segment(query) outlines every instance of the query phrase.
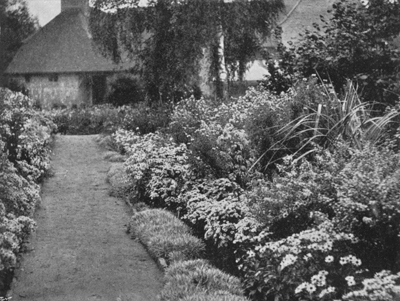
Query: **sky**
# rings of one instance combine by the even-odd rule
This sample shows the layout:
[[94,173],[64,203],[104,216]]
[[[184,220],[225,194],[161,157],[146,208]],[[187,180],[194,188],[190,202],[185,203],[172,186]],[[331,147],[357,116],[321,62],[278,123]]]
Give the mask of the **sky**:
[[40,26],[43,26],[53,19],[56,15],[60,13],[61,7],[61,1],[59,0],[26,0],[28,4],[31,14],[38,17]]

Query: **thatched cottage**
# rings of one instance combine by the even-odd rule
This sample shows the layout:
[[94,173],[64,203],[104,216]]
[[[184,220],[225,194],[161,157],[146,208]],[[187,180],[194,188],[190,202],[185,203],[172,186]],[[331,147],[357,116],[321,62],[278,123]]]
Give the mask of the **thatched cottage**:
[[6,70],[6,74],[24,84],[29,90],[32,97],[40,102],[43,107],[51,107],[55,105],[76,106],[94,104],[102,102],[110,80],[115,74],[122,70],[110,60],[102,56],[95,48],[88,29],[87,16],[89,7],[87,0],[61,0],[61,13],[36,33],[25,41]]

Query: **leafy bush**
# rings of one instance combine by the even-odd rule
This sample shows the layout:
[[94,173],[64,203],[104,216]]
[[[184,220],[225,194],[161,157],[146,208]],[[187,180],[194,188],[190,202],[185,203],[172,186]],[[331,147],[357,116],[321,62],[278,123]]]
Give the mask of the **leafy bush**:
[[175,200],[183,183],[187,180],[190,174],[187,159],[187,149],[184,144],[178,145],[162,137],[158,134],[148,134],[141,137],[133,132],[123,131],[118,131],[115,136],[116,141],[122,146],[124,150],[128,153],[129,157],[125,163],[127,173],[135,184],[139,199],[147,200],[157,206],[162,207],[174,206]]
[[183,143],[187,144],[194,140],[193,135],[200,127],[202,121],[209,121],[214,114],[213,110],[217,110],[217,105],[213,102],[204,98],[198,99],[193,98],[195,97],[191,97],[181,101],[175,105],[174,109],[171,115],[171,121],[169,125],[169,131],[174,139],[178,143]]
[[128,105],[144,101],[144,95],[143,90],[139,83],[137,79],[127,76],[123,76],[116,79],[115,81],[111,83],[111,90],[106,97],[106,102],[111,104],[115,106],[119,106]]
[[[254,165],[258,154],[264,150],[265,145],[264,141],[273,139],[278,124],[286,119],[285,107],[288,103],[288,97],[279,98],[264,90],[250,89],[245,96],[235,100],[219,103],[213,103],[203,99],[196,101],[192,98],[181,101],[176,107],[172,115],[169,131],[176,141],[185,143],[193,154],[191,164],[204,176],[208,174],[218,178],[225,177],[237,182],[243,187],[247,184],[251,177],[250,171],[254,171],[250,168]],[[253,122],[255,115],[263,109],[271,113],[276,118],[270,122],[268,116],[263,116]],[[256,123],[262,119],[266,126],[254,135]]]
[[[212,240],[218,247],[227,246],[229,241],[233,241],[236,228],[236,223],[245,217],[247,208],[240,196],[238,192],[227,193],[223,196],[223,189],[216,195],[209,194],[210,191],[199,193],[199,187],[194,187],[195,191],[199,194],[197,195],[192,192],[186,196],[188,199],[186,206],[186,214],[182,218],[188,221],[196,228],[201,228],[204,233],[204,238],[207,240]],[[218,183],[214,186],[214,181],[208,184],[208,187],[214,188],[218,187]],[[228,179],[218,179],[215,182],[220,182]],[[218,195],[222,197],[218,198]]]
[[189,261],[177,262],[168,268],[165,275],[166,283],[161,293],[160,298],[162,300],[179,300],[203,293],[211,294],[225,292],[239,296],[243,295],[239,279],[224,273],[219,270],[214,268],[204,260],[193,260]]
[[312,298],[320,295],[320,299],[328,293],[332,299],[340,298],[344,288],[347,292],[345,282],[346,277],[361,277],[361,260],[348,253],[351,243],[356,241],[353,234],[337,233],[330,222],[324,222],[314,229],[306,230],[277,241],[267,242],[256,247],[254,251],[248,251],[248,256],[241,267],[245,274],[245,286],[249,290],[249,294],[258,300],[267,300],[278,296],[283,300],[292,300],[303,297],[309,296]]
[[204,245],[201,241],[190,234],[190,229],[181,221],[172,214],[164,210],[158,209],[151,209],[138,212],[132,218],[130,224],[130,230],[134,236],[139,238],[141,242],[145,245],[151,254],[156,258],[165,258],[169,263],[177,259],[184,260],[198,258],[204,250]]
[[157,104],[157,105],[150,106],[143,102],[130,106],[119,107],[119,111],[123,117],[120,127],[126,130],[135,131],[143,135],[146,134],[155,132],[167,126],[170,120],[170,106]]
[[13,165],[8,161],[4,155],[2,155],[0,161],[1,172],[0,175],[0,198],[4,207],[5,212],[14,214],[18,216],[32,216],[35,208],[39,202],[40,198],[39,193],[40,188],[36,183],[23,177]]
[[363,151],[355,151],[349,161],[340,172],[334,180],[338,201],[334,206],[336,214],[334,220],[338,228],[352,233],[360,240],[357,246],[357,252],[361,259],[366,262],[369,269],[374,272],[378,272],[382,270],[400,271],[400,263],[399,259],[400,253],[400,205],[398,201],[400,194],[400,156],[385,148],[366,147]]
[[[253,211],[265,227],[259,235],[251,238],[248,254],[238,258],[245,276],[246,289],[258,300],[268,300],[278,295],[281,299],[292,300],[308,296],[312,299],[321,297],[326,295],[334,299],[360,296],[373,288],[363,288],[374,274],[386,270],[396,273],[400,270],[398,248],[399,244],[398,187],[399,162],[398,155],[387,148],[367,146],[360,150],[344,145],[333,154],[326,151],[319,153],[313,162],[304,161],[297,166],[295,164],[266,186],[261,185],[253,192],[249,192],[250,203],[254,206]],[[396,292],[388,285],[383,292],[389,295]],[[387,274],[388,279],[398,277]]]
[[33,109],[33,101],[23,94],[12,92],[7,89],[0,89],[0,131],[1,139],[5,144],[2,150],[8,153],[8,159],[15,164],[19,161],[21,173],[22,172],[33,177],[34,181],[41,177],[49,166],[49,150],[50,132],[56,128],[52,121]]
[[49,161],[51,137],[51,133],[56,127],[52,121],[39,112],[35,111],[33,101],[20,93],[16,93],[6,89],[0,89],[0,200],[0,293],[5,292],[10,284],[19,254],[24,250],[24,245],[29,235],[35,228],[35,223],[32,218],[34,210],[40,201],[40,188],[38,184],[43,178],[49,166]]
[[305,30],[300,41],[287,49],[281,47],[282,58],[285,62],[285,68],[289,74],[295,73],[295,77],[306,78],[317,72],[321,78],[332,81],[337,91],[341,89],[349,79],[357,82],[362,98],[370,102],[379,102],[393,105],[398,98],[399,51],[392,42],[400,32],[400,3],[395,1],[377,0],[371,0],[368,5],[362,5],[357,1],[340,0],[333,4],[330,20],[322,19],[321,23],[314,25],[314,30]]
[[343,300],[352,300],[356,301],[361,300],[396,300],[400,294],[400,273],[393,275],[387,271],[381,271],[383,272],[376,273],[373,278],[368,278],[363,280],[362,283],[363,287],[357,290],[351,292],[343,296]]

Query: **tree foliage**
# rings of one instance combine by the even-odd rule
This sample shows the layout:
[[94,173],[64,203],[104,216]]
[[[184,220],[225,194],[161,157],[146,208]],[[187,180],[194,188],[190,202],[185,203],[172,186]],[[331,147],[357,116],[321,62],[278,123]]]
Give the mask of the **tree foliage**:
[[323,24],[314,24],[314,30],[306,30],[302,35],[299,41],[286,48],[284,46],[281,51],[287,73],[296,73],[301,77],[307,77],[317,73],[323,79],[331,81],[337,89],[342,88],[349,79],[357,82],[363,100],[393,103],[398,97],[399,90],[398,80],[400,68],[400,52],[398,46],[393,45],[393,41],[400,33],[400,5],[397,1],[375,0],[361,2],[350,0],[338,0],[333,6],[330,20],[321,19]]
[[37,19],[31,16],[26,3],[25,0],[0,0],[0,76],[5,70],[23,41],[36,31],[39,27]]
[[219,56],[215,54],[218,50],[218,35],[221,30],[225,40],[225,50],[224,54],[229,75],[244,74],[246,64],[259,52],[263,41],[269,34],[280,11],[283,7],[283,0],[257,0],[249,1],[239,0],[227,2],[222,0],[149,0],[147,7],[139,7],[139,0],[115,0],[111,1],[101,0],[96,0],[91,14],[90,25],[93,37],[103,52],[118,61],[127,56],[133,57],[139,62],[136,66],[136,71],[142,74],[148,91],[153,98],[173,99],[187,92],[194,93],[193,88],[199,84],[199,72],[201,68],[203,58],[209,56],[209,80],[218,80]]

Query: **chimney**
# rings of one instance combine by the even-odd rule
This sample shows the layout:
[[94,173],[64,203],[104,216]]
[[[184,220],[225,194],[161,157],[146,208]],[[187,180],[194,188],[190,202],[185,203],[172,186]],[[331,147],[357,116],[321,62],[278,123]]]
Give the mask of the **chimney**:
[[85,14],[88,10],[89,6],[89,1],[87,0],[61,0],[61,12],[63,12],[69,9],[80,8]]

